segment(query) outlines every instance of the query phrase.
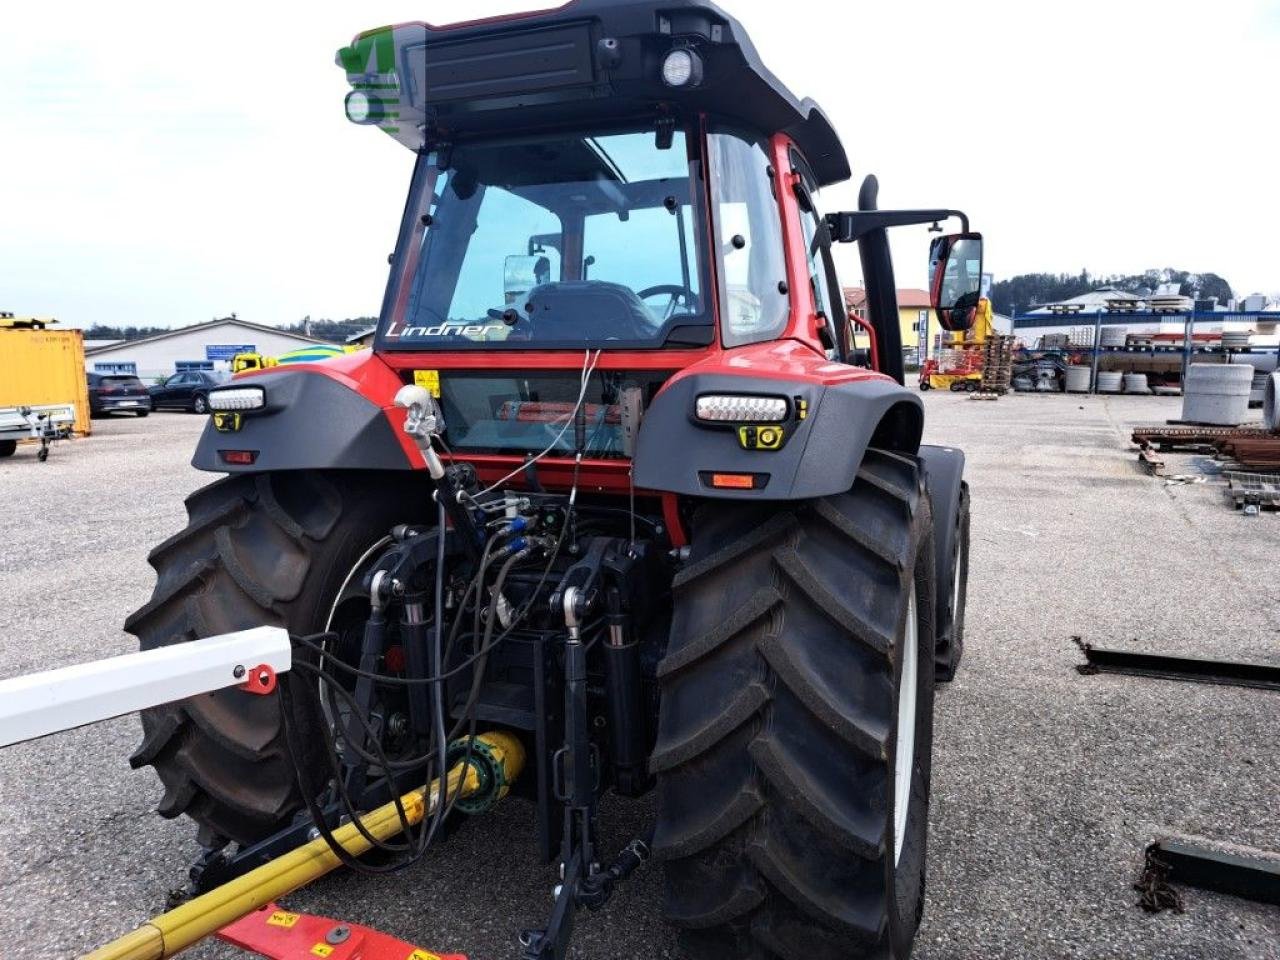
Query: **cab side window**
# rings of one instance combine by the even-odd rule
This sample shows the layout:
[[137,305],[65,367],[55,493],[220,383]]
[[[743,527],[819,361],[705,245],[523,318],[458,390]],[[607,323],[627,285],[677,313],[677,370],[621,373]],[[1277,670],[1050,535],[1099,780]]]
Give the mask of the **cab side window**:
[[769,158],[763,144],[732,131],[715,131],[708,135],[715,235],[720,261],[722,341],[726,348],[772,340],[786,327],[790,308],[782,233]]

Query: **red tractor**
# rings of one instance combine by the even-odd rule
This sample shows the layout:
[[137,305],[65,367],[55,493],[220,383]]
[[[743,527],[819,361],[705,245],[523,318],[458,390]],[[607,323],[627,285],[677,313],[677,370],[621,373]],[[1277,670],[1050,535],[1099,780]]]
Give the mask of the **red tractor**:
[[[932,288],[941,325],[954,331],[972,323],[981,275],[981,239],[956,210],[880,211],[868,176],[856,211],[820,215],[816,193],[852,175],[839,137],[815,103],[797,98],[766,69],[739,22],[704,0],[581,0],[558,10],[446,27],[412,23],[361,35],[338,55],[352,82],[348,118],[382,128],[418,155],[372,352],[244,374],[208,395],[212,415],[193,459],[196,468],[227,475],[188,498],[189,526],[154,549],[155,595],[126,624],[146,649],[263,624],[286,626],[298,646],[286,704],[234,690],[148,711],[134,765],[153,765],[165,787],[160,814],[193,818],[204,852],[192,875],[198,889],[219,883],[442,771],[478,725],[510,731],[526,744],[530,772],[511,791],[526,798],[542,854],[562,872],[548,925],[521,935],[523,958],[564,957],[575,910],[598,907],[650,849],[665,871],[665,909],[691,959],[908,957],[923,907],[935,679],[951,678],[962,651],[969,503],[959,450],[921,445],[923,404],[904,386],[888,228],[959,218],[962,231],[933,241]],[[858,243],[880,370],[858,364],[831,254],[834,243]],[[656,790],[656,823],[614,860],[597,843],[597,800],[607,790],[632,798]],[[447,804],[399,856],[419,856],[466,800]]]

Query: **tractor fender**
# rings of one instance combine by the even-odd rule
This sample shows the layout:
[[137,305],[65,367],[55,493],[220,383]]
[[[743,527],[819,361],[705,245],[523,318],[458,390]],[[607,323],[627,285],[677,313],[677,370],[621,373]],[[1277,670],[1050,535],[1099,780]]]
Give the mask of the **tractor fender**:
[[[385,409],[358,391],[361,384],[329,373],[318,364],[287,369],[275,368],[237,378],[225,386],[260,386],[265,391],[266,407],[240,414],[238,428],[224,421],[222,430],[211,415],[191,462],[196,469],[224,473],[251,473],[272,471],[348,469],[375,470],[411,470],[417,468]],[[224,451],[252,451],[254,458],[251,464],[227,463]]]
[[964,452],[956,448],[921,444],[917,454],[922,467],[925,484],[931,498],[937,578],[937,608],[940,612],[936,622],[940,630],[949,629],[948,615],[949,593],[953,585],[955,539],[958,533],[957,518],[960,507],[965,461]]
[[[923,424],[923,406],[915,393],[886,378],[871,375],[826,384],[812,379],[785,379],[706,372],[686,375],[674,380],[651,402],[639,429],[634,460],[635,485],[640,488],[706,498],[776,501],[811,499],[849,491],[869,446],[914,456],[918,448]],[[695,410],[698,397],[715,394],[781,397],[788,401],[787,420],[779,425],[786,437],[778,449],[745,448],[739,423],[710,423],[697,419]],[[716,475],[752,476],[754,483],[750,490],[714,487]]]

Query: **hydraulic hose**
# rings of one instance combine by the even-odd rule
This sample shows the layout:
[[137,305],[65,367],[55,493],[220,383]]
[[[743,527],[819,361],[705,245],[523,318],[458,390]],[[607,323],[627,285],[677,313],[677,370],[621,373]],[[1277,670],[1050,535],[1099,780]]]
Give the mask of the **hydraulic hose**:
[[[80,960],[163,960],[182,951],[238,919],[328,873],[341,863],[322,837],[293,850],[232,881],[155,918],[118,940],[83,956]],[[471,797],[490,791],[498,791],[495,801],[524,767],[525,753],[520,741],[506,732],[488,732],[475,738],[477,747],[471,760],[457,763],[448,771],[444,784],[437,778],[427,787],[414,790],[400,797],[409,825],[416,824],[435,811],[445,794]],[[387,803],[361,818],[362,825],[378,840],[387,840],[405,828],[394,803]],[[358,857],[373,846],[350,822],[333,831],[333,836],[347,853]]]

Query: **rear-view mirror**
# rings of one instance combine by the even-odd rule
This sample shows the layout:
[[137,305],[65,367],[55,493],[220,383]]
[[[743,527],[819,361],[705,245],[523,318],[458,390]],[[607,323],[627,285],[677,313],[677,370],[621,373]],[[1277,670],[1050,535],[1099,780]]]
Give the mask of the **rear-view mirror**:
[[514,255],[506,257],[504,267],[504,281],[505,305],[522,308],[530,292],[536,287],[551,281],[551,263],[549,257],[542,255],[532,255],[526,256]]
[[942,236],[935,239],[930,247],[930,299],[940,324],[946,331],[961,331],[970,329],[974,323],[981,293],[983,258],[983,243],[981,233],[962,233]]

